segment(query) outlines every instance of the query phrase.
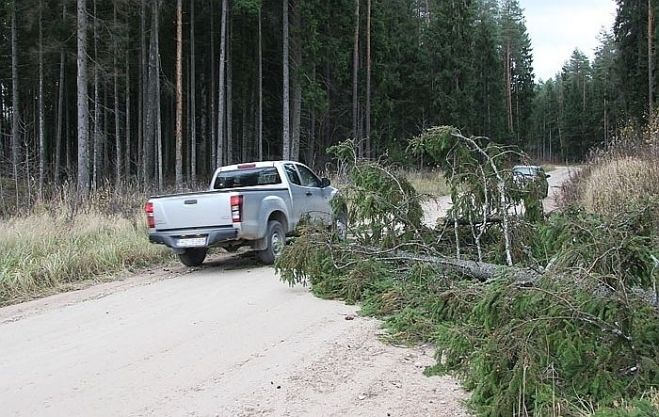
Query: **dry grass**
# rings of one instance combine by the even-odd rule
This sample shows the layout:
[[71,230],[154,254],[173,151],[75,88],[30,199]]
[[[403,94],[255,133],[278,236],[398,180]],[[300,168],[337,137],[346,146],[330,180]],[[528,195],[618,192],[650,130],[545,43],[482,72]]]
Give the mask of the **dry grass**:
[[643,129],[631,127],[620,131],[616,140],[608,149],[598,151],[593,153],[587,166],[563,186],[562,205],[578,204],[590,211],[603,214],[615,214],[626,208],[637,205],[640,201],[649,197],[659,197],[659,114]]
[[145,222],[141,210],[131,209],[126,200],[122,208],[111,214],[109,210],[119,202],[113,199],[106,200],[97,195],[84,208],[78,207],[74,209],[69,205],[54,200],[36,208],[29,214],[19,215],[0,222],[0,305],[30,298],[74,282],[105,277],[111,274],[146,266],[171,258],[171,254],[163,247],[148,243]]
[[[641,395],[639,399],[632,401],[619,400],[614,402],[613,406],[605,409],[596,411],[596,406],[590,402],[583,402],[576,408],[581,410],[577,412],[577,417],[633,417],[646,417],[655,416],[654,412],[659,409],[659,390],[655,389],[651,390]],[[650,407],[654,407],[655,410],[650,410],[648,415],[648,411],[643,412],[638,405],[642,400],[647,402]]]
[[590,175],[583,179],[583,193],[580,200],[583,207],[594,212],[612,214],[619,212],[629,205],[641,198],[652,195],[659,196],[659,161],[644,160],[633,157],[623,157],[619,159],[602,160],[591,168]]
[[[432,196],[433,197],[440,197],[450,194],[450,189],[442,172],[426,170],[420,171],[401,170],[396,171],[396,174],[406,178],[419,194]],[[332,185],[340,189],[347,186],[349,181],[345,175],[341,176],[337,175],[330,175]]]
[[541,165],[547,174],[548,173],[555,170],[556,168],[556,166],[554,164],[548,163],[541,164]]
[[412,185],[418,193],[428,195],[435,197],[439,197],[447,195],[451,192],[447,183],[442,173],[437,171],[405,171],[401,173]]

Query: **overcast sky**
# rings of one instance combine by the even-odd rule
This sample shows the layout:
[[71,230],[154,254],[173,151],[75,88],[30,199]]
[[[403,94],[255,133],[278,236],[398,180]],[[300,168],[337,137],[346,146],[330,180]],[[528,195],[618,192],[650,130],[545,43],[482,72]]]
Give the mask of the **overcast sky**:
[[614,0],[520,0],[520,5],[525,11],[527,29],[531,38],[534,61],[534,70],[537,80],[550,78],[560,71],[563,64],[577,47],[592,59],[594,48],[599,44],[598,38],[601,28],[611,29],[615,17],[616,5]]

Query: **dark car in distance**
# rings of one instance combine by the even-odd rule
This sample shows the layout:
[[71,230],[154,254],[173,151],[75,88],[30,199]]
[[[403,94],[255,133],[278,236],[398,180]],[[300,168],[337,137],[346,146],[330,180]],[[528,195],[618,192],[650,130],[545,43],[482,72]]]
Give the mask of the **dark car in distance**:
[[551,175],[546,174],[543,168],[539,166],[527,165],[517,165],[512,168],[513,181],[522,189],[530,189],[530,185],[537,184],[541,193],[541,198],[546,198],[548,195],[548,191],[549,187],[547,179]]

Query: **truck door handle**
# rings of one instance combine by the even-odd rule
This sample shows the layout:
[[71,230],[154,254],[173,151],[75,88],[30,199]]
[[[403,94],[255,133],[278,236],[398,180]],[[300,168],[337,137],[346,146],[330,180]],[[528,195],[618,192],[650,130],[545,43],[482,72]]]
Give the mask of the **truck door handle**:
[[308,191],[306,192],[306,196],[312,196],[313,195],[312,192]]

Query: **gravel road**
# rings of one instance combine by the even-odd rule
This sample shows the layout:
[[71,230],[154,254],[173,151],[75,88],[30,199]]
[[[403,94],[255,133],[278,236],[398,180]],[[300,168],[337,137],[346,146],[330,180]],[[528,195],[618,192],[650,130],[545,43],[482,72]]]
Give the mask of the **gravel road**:
[[467,416],[461,401],[467,396],[452,377],[423,377],[422,368],[433,363],[431,347],[401,348],[379,342],[380,322],[355,315],[357,307],[315,298],[303,287],[290,288],[279,281],[271,267],[260,266],[248,253],[231,257],[217,257],[201,269],[193,271],[178,266],[155,270],[123,281],[108,283],[0,309],[0,416],[14,416],[420,416]]

